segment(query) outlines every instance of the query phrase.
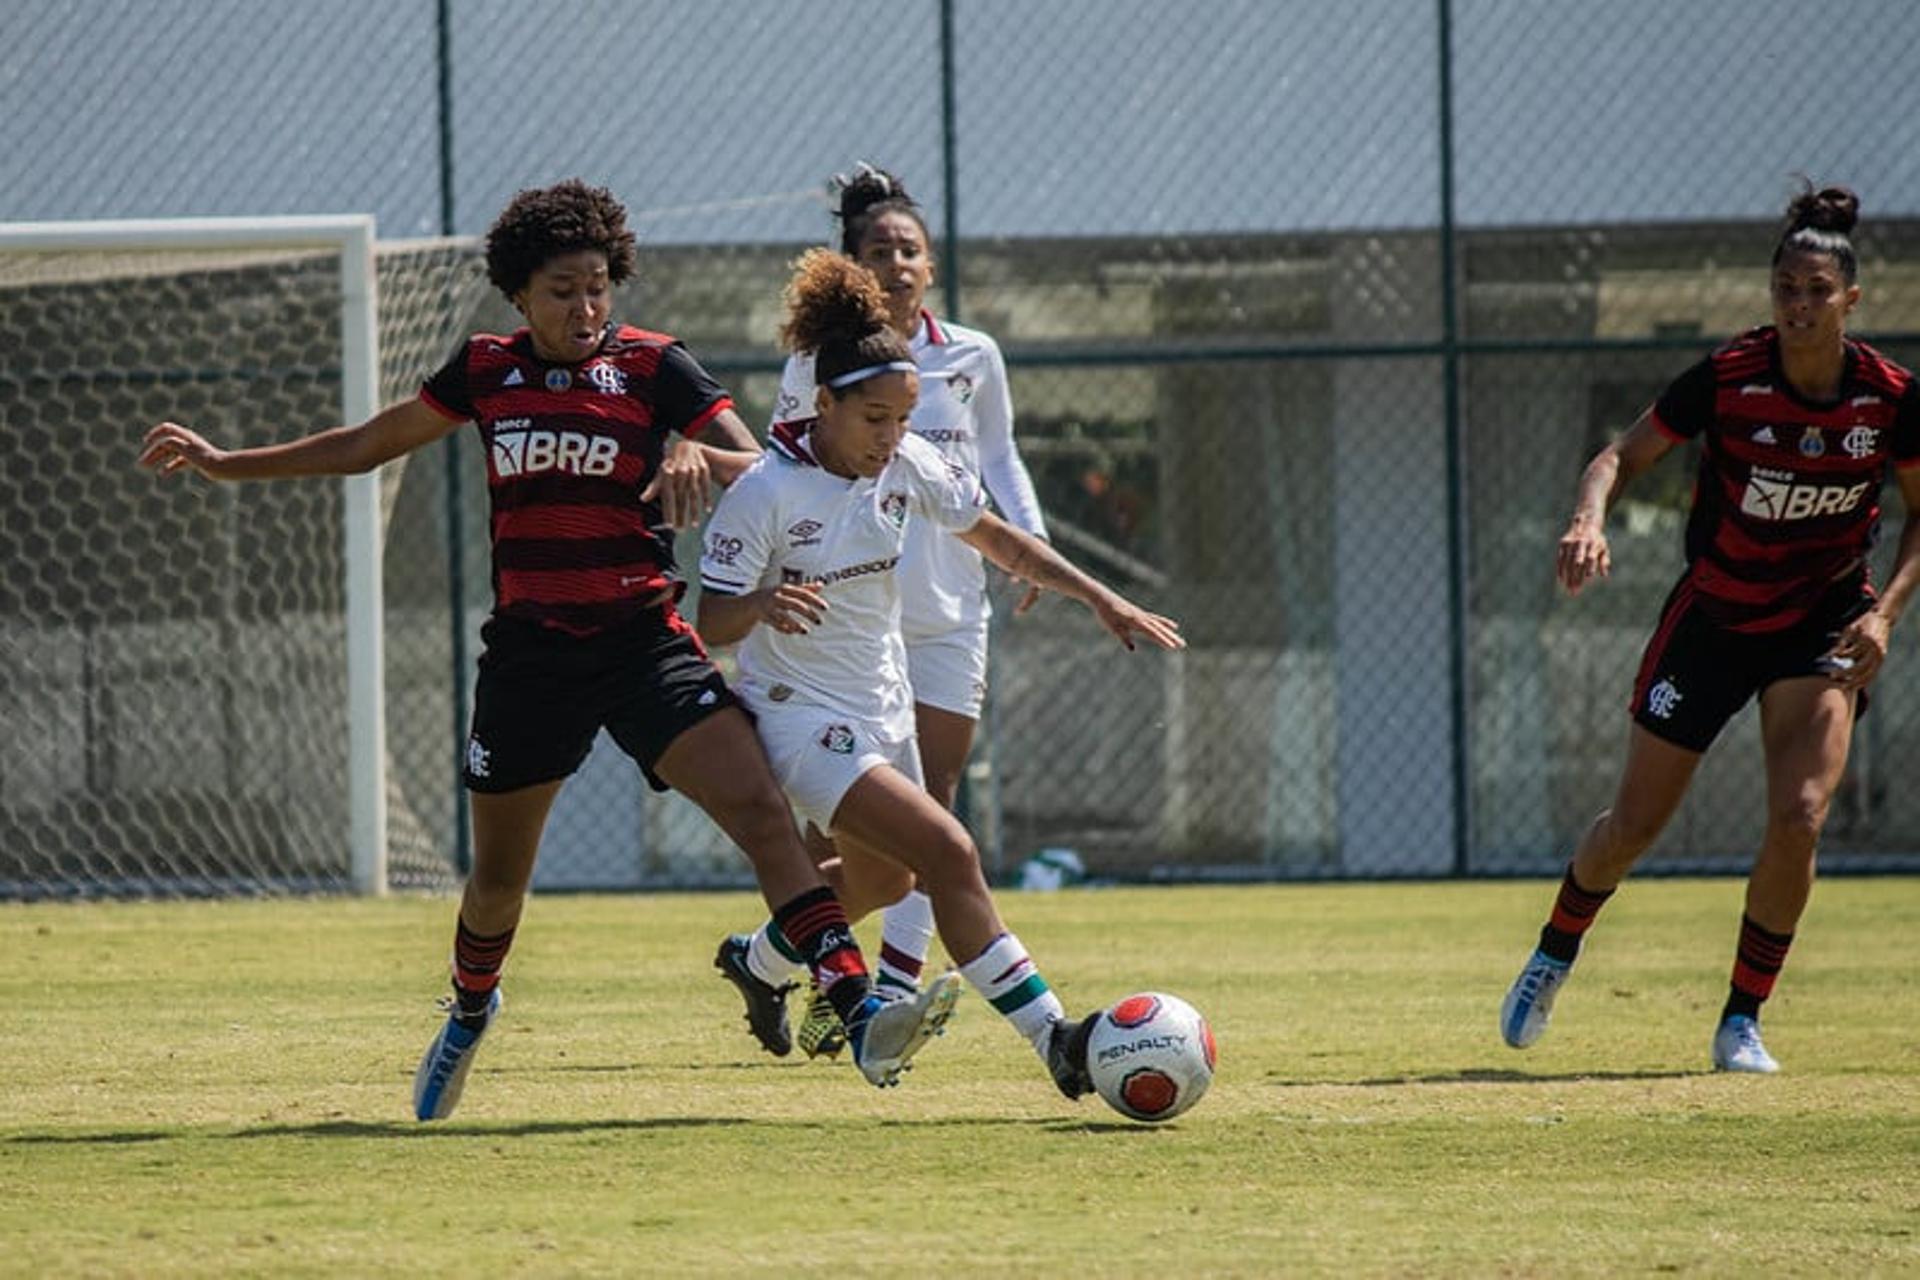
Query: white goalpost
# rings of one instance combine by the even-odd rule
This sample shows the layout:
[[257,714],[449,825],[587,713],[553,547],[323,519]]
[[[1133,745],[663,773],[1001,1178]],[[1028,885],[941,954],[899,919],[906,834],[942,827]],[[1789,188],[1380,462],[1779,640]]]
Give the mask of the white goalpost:
[[[0,223],[0,298],[12,315],[6,344],[9,435],[73,386],[72,399],[92,405],[132,384],[180,387],[188,402],[178,412],[194,413],[198,386],[215,380],[169,354],[151,362],[162,367],[101,374],[89,369],[46,368],[23,334],[35,334],[33,314],[70,306],[74,315],[116,306],[123,281],[165,279],[174,268],[133,263],[219,260],[225,270],[311,251],[337,260],[339,421],[352,424],[373,415],[380,402],[379,308],[374,219],[371,215],[39,223]],[[31,570],[52,584],[0,618],[22,655],[45,649],[50,684],[69,679],[84,691],[69,700],[32,687],[33,663],[8,661],[14,683],[3,706],[24,718],[18,751],[42,751],[47,759],[13,758],[0,772],[0,827],[12,816],[25,840],[102,811],[121,816],[128,808],[87,797],[68,785],[75,769],[109,780],[97,790],[142,794],[153,812],[168,812],[125,740],[94,732],[96,715],[116,714],[137,685],[119,674],[141,660],[134,644],[117,641],[73,658],[71,639],[101,608],[66,631],[44,615],[84,588],[61,589],[60,570],[40,563]],[[346,802],[350,884],[357,893],[383,894],[389,883],[382,581],[382,484],[378,473],[346,478],[341,487],[339,563],[344,567]],[[75,875],[94,878],[89,848],[77,845],[56,856],[0,871],[0,882]],[[92,447],[102,460],[77,467],[79,490],[90,473],[118,464],[131,471],[135,423],[117,423],[130,433]],[[238,769],[266,734],[238,712],[227,712],[237,743],[222,749]],[[165,833],[144,831],[101,856],[103,866],[144,866],[119,849],[165,841]],[[159,316],[189,315],[199,303],[195,285],[178,285]],[[167,601],[157,601],[150,616],[116,620],[116,629],[157,635]],[[220,828],[236,846],[249,837],[225,832],[239,820],[190,812],[181,822]],[[254,722],[271,716],[277,691],[268,688],[251,693]],[[203,361],[221,355],[222,330],[212,326],[195,349]],[[248,865],[236,877],[274,884],[280,871]],[[133,883],[159,884],[174,872],[129,872]],[[83,435],[95,424],[75,412],[71,429]],[[153,747],[146,754],[164,768],[169,752]],[[83,285],[94,289],[84,302],[70,300]],[[121,410],[115,402],[98,411],[104,419]],[[278,354],[270,350],[254,363],[269,366]],[[284,288],[290,305],[300,305],[295,289]],[[182,746],[182,762],[198,748]]]

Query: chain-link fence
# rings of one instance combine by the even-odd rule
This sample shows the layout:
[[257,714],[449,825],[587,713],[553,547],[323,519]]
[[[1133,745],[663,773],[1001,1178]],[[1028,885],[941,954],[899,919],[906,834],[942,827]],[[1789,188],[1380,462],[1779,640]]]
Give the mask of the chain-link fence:
[[[940,252],[935,308],[998,337],[1010,361],[1019,441],[1061,549],[1144,603],[1181,618],[1193,646],[1183,655],[1124,654],[1066,601],[995,621],[991,700],[965,802],[996,871],[1044,847],[1074,847],[1096,875],[1173,878],[1550,872],[1611,793],[1623,755],[1630,676],[1679,561],[1693,460],[1684,449],[1634,484],[1613,520],[1614,578],[1573,602],[1553,591],[1550,561],[1584,459],[1716,340],[1767,318],[1766,262],[1793,173],[1852,185],[1862,194],[1860,332],[1906,364],[1920,360],[1920,164],[1908,81],[1920,54],[1920,10],[1903,0],[1858,0],[1809,27],[1803,6],[1752,0],[1544,7],[1508,0],[1328,5],[1218,0],[1179,11],[1139,0],[566,4],[533,11],[498,0],[322,0],[293,11],[222,1],[15,0],[0,61],[1,220],[373,211],[384,239],[479,234],[515,189],[582,174],[627,200],[644,250],[622,317],[680,334],[763,425],[778,381],[772,341],[788,259],[830,235],[823,179],[865,158],[899,172],[923,203]],[[325,355],[305,355],[288,304],[268,307],[255,277],[227,274],[223,326],[169,347],[180,322],[119,278],[63,300],[0,278],[4,714],[58,734],[15,734],[0,756],[0,832],[59,851],[36,875],[86,865],[134,785],[77,657],[140,641],[128,628],[186,612],[207,584],[131,585],[148,523],[199,519],[190,501],[119,475],[145,422],[179,413],[228,442],[309,430],[328,401],[291,407],[290,369],[327,380]],[[389,469],[385,490],[390,839],[415,883],[447,878],[466,848],[454,759],[488,587],[483,458],[461,437]],[[539,883],[583,887],[740,882],[746,864],[682,801],[656,798],[604,742],[556,807]],[[1920,662],[1907,626],[1877,687],[1825,840],[1827,867],[1920,867],[1920,810],[1894,772],[1920,728]],[[517,323],[480,284],[470,245],[390,245],[382,260],[384,392],[404,396],[465,331]],[[185,694],[146,710],[153,762],[182,714],[222,761],[198,802],[118,843],[136,868],[213,829],[222,847],[283,842],[271,797],[236,821],[220,797],[262,787],[234,696],[216,716]],[[1750,711],[1711,753],[1653,866],[1742,867],[1762,825],[1763,775]],[[294,485],[231,500],[234,537],[288,538],[281,507],[318,504],[299,538],[322,544],[333,490]],[[325,606],[335,562],[237,561],[274,617]],[[338,735],[323,679],[279,708],[312,736]],[[190,688],[232,686],[214,663]],[[96,342],[95,317],[133,336]],[[95,674],[135,682],[139,663]]]

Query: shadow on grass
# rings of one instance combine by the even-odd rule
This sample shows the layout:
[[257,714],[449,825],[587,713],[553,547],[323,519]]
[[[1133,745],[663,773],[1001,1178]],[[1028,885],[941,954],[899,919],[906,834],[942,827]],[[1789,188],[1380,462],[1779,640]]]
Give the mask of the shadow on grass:
[[1285,1088],[1331,1087],[1338,1088],[1358,1088],[1415,1085],[1467,1084],[1545,1084],[1581,1081],[1635,1081],[1694,1078],[1714,1074],[1706,1069],[1676,1070],[1530,1072],[1509,1069],[1467,1068],[1455,1071],[1370,1077],[1351,1080],[1329,1079],[1269,1079],[1266,1083]]
[[[744,1117],[661,1117],[653,1118],[568,1121],[532,1121],[508,1124],[333,1120],[301,1125],[258,1126],[221,1133],[183,1129],[74,1134],[48,1133],[19,1135],[6,1140],[6,1145],[108,1145],[202,1138],[248,1139],[290,1137],[329,1138],[402,1138],[407,1139],[468,1138],[740,1126],[763,1122]],[[812,1122],[794,1122],[789,1127],[820,1127]]]
[[[790,1130],[825,1130],[840,1124],[833,1116],[811,1119],[769,1119],[764,1117],[696,1116],[490,1123],[329,1120],[309,1124],[257,1126],[222,1133],[188,1129],[115,1131],[90,1133],[27,1133],[6,1138],[0,1146],[124,1145],[205,1138],[250,1139],[295,1137],[321,1139],[462,1139],[741,1127]],[[1150,1132],[1155,1126],[1118,1122],[1090,1122],[1066,1119],[961,1116],[918,1119],[891,1119],[879,1121],[880,1128],[928,1130],[950,1127],[976,1129],[992,1126],[1011,1126],[1055,1132],[1136,1134]]]

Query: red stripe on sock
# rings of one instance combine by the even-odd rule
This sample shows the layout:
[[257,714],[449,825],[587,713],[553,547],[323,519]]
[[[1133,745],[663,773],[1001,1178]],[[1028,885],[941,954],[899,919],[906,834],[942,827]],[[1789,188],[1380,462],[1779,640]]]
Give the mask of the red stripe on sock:
[[1597,893],[1582,889],[1575,881],[1570,868],[1564,876],[1551,912],[1549,923],[1553,928],[1575,936],[1582,934],[1591,926],[1598,911],[1612,894],[1613,890]]
[[1778,977],[1778,971],[1769,972],[1752,967],[1743,959],[1736,960],[1731,979],[1732,984],[1737,990],[1761,1000],[1768,999]]
[[465,969],[457,965],[454,968],[454,981],[460,988],[477,993],[491,992],[498,984],[501,978],[498,969],[482,971]]
[[810,939],[827,928],[848,923],[844,910],[838,900],[831,900],[805,909],[780,924],[781,930],[791,942]]
[[881,962],[901,972],[917,978],[923,970],[923,961],[897,949],[883,940],[880,953]]

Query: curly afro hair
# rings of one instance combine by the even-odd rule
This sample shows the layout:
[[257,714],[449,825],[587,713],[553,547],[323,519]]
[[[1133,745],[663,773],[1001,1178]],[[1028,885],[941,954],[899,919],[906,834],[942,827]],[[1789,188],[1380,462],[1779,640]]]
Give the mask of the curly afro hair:
[[576,177],[545,188],[522,190],[515,195],[490,228],[485,244],[489,279],[510,301],[526,286],[534,272],[556,257],[584,250],[597,250],[606,256],[610,281],[618,286],[632,275],[636,259],[636,239],[626,225],[626,209],[607,188],[590,186]]

